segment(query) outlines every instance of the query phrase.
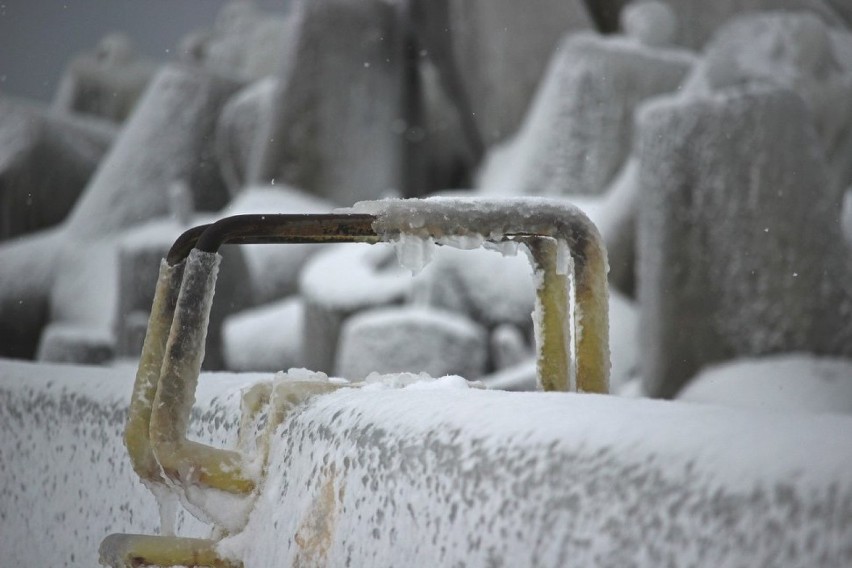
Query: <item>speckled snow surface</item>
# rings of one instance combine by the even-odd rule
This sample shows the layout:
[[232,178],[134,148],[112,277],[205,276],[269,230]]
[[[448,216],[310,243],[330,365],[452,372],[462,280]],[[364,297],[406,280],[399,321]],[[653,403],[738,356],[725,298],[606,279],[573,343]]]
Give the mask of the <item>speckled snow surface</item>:
[[409,389],[362,392],[347,389],[321,398],[283,424],[273,445],[268,477],[245,532],[222,543],[220,549],[238,555],[251,567],[308,565],[353,566],[521,566],[840,566],[852,563],[852,439],[847,436],[852,420],[844,417],[806,417],[591,395],[493,392],[470,389]]
[[[398,388],[345,389],[313,399],[285,420],[272,439],[268,471],[245,530],[222,541],[220,551],[243,558],[247,567],[337,566],[852,566],[852,417],[770,412],[681,403],[562,393],[510,393],[472,389],[457,376]],[[157,533],[158,517],[154,499],[138,482],[120,439],[134,370],[128,367],[105,369],[0,361],[0,544],[4,566],[95,566],[98,544],[109,532]],[[269,375],[206,374],[201,377],[191,429],[194,437],[221,447],[235,445],[239,389]],[[207,536],[210,529],[182,515],[177,524],[178,535]]]
[[[155,498],[141,483],[132,468],[122,439],[135,372],[135,367],[105,368],[27,363],[0,359],[0,546],[2,566],[97,566],[100,541],[108,534],[118,532],[158,534],[159,514]],[[189,437],[219,446],[235,446],[239,413],[239,389],[269,375],[203,374],[191,423]],[[175,525],[180,535],[209,537],[210,528],[181,511]]]

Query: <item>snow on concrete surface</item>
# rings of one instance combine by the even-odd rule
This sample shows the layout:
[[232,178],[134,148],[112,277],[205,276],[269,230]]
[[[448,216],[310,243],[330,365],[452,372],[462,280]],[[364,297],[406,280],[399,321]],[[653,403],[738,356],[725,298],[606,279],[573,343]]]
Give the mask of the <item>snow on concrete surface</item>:
[[244,532],[222,542],[219,550],[242,558],[248,566],[331,565],[456,565],[539,566],[780,565],[839,566],[852,560],[850,516],[852,512],[852,441],[839,433],[852,426],[848,417],[777,414],[590,395],[498,392],[442,389],[413,391],[409,389],[360,392],[346,389],[318,399],[283,424],[272,446],[268,478]]
[[852,413],[852,359],[823,358],[805,354],[786,354],[760,358],[740,359],[710,367],[704,370],[687,385],[677,398],[685,401],[723,404],[749,408],[804,412],[831,412]]
[[[135,369],[39,364],[0,359],[0,533],[3,566],[96,566],[99,541],[112,532],[157,533],[160,520],[156,501],[134,473],[122,440]],[[236,444],[240,389],[269,375],[204,374],[201,379],[190,427],[191,438],[219,446]],[[209,536],[209,528],[182,512],[177,520],[178,533],[190,536]]]
[[[736,565],[842,566],[852,562],[852,438],[843,434],[852,428],[852,416],[767,411],[570,393],[510,393],[473,389],[458,376],[423,382],[419,376],[377,378],[364,389],[345,388],[314,399],[288,416],[272,438],[268,470],[244,530],[224,539],[219,550],[255,568],[299,565],[413,565],[583,566]],[[154,500],[133,474],[121,438],[133,371],[0,361],[0,546],[10,566],[95,565],[98,544],[106,534],[123,531],[156,534],[159,521]],[[239,390],[271,375],[206,374],[201,376],[192,423],[192,437],[221,447],[235,445]],[[209,536],[209,530],[183,513],[177,523],[178,535]]]
[[299,297],[292,296],[282,300],[237,313],[225,319],[222,331],[225,365],[229,370],[240,371],[274,371],[302,365],[302,333],[304,310],[304,305]]
[[349,318],[344,324],[340,335],[335,373],[351,380],[360,380],[372,372],[388,373],[397,372],[424,372],[434,376],[457,374],[474,379],[479,377],[485,368],[488,357],[487,333],[484,328],[461,314],[439,309],[414,307],[387,307],[364,311]]
[[[300,271],[311,256],[323,249],[323,245],[313,244],[289,244],[283,245],[258,244],[241,246],[251,277],[251,283],[255,303],[261,304],[279,299],[296,292]],[[281,184],[270,186],[251,186],[243,189],[221,213],[222,217],[243,214],[302,214],[327,213],[334,207],[332,203],[294,188]]]

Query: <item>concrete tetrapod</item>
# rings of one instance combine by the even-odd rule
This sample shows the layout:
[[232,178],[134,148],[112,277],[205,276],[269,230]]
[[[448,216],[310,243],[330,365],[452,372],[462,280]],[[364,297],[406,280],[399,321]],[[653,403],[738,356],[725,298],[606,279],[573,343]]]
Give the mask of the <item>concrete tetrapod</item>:
[[[135,471],[152,490],[162,487],[178,492],[210,518],[222,535],[242,530],[241,522],[229,522],[192,497],[209,491],[228,494],[249,508],[268,458],[268,437],[290,412],[310,397],[359,383],[330,382],[324,374],[293,370],[284,377],[291,380],[258,384],[243,394],[238,451],[220,449],[187,440],[186,433],[204,352],[204,343],[220,259],[217,250],[222,244],[395,241],[403,244],[413,238],[428,247],[433,242],[470,248],[470,244],[522,243],[530,250],[537,286],[537,300],[534,314],[538,354],[538,381],[544,390],[607,392],[609,367],[607,316],[606,254],[596,228],[580,210],[561,201],[536,199],[490,200],[433,198],[425,200],[390,200],[358,203],[354,209],[325,215],[239,215],[188,230],[175,243],[161,269],[132,398],[125,439]],[[173,565],[240,567],[241,562],[220,557],[214,540],[168,536],[110,535],[101,545],[101,562],[112,566]]]

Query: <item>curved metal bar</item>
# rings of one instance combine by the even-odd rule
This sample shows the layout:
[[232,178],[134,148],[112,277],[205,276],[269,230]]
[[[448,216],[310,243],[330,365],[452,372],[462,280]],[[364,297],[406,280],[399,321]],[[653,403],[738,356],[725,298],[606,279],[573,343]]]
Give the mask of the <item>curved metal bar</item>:
[[[607,392],[609,367],[606,253],[596,228],[581,211],[563,202],[522,200],[414,199],[362,203],[349,212],[320,215],[238,215],[185,231],[174,243],[163,266],[134,391],[126,438],[134,467],[144,480],[162,482],[164,476],[178,482],[188,481],[243,496],[255,490],[257,480],[245,470],[245,458],[238,452],[215,448],[187,440],[186,431],[200,371],[211,304],[220,258],[216,251],[224,244],[366,242],[395,241],[403,234],[451,243],[454,238],[476,235],[492,242],[521,241],[529,248],[536,274],[536,336],[539,354],[538,374],[543,389]],[[142,558],[155,565],[184,558],[206,557],[204,566],[227,566],[207,541],[114,535],[112,549],[131,552],[115,562],[135,561]],[[310,396],[335,389],[332,385],[278,391],[271,419],[280,420],[288,408]]]
[[180,236],[169,251],[167,258],[168,263],[173,266],[187,257],[193,248],[208,252],[216,252],[223,244],[285,244],[308,243],[353,242],[367,242],[374,243],[380,240],[371,225],[376,220],[372,215],[358,214],[246,214],[227,217],[214,223],[189,229]]

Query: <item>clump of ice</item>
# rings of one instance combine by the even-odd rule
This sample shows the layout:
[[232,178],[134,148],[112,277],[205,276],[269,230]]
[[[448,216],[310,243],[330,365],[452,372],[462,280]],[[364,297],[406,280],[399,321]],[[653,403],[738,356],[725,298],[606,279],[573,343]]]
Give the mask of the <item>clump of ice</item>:
[[275,374],[274,381],[277,382],[283,381],[296,382],[329,382],[329,378],[327,374],[323,372],[313,371],[306,368],[289,368],[286,372],[280,371]]
[[401,389],[412,390],[463,390],[471,388],[483,388],[482,383],[475,381],[469,381],[457,375],[447,375],[435,378],[425,372],[413,373],[408,372],[384,374],[374,372],[364,378],[362,390],[372,391],[377,390]]
[[431,237],[425,237],[413,236],[402,232],[392,243],[394,244],[394,249],[399,265],[411,271],[412,275],[416,275],[433,259],[435,243]]

